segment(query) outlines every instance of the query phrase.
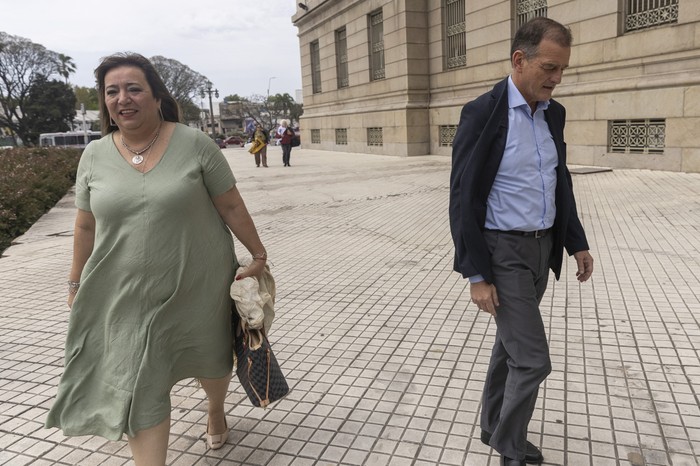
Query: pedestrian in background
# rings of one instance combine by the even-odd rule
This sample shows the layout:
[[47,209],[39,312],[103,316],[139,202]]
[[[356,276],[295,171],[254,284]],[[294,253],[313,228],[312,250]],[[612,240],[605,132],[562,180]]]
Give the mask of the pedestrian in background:
[[536,402],[539,386],[551,371],[548,343],[539,307],[547,285],[550,267],[559,279],[565,247],[576,259],[578,281],[585,282],[592,274],[593,264],[585,234],[577,213],[570,174],[566,166],[566,146],[564,140],[565,108],[550,97],[569,64],[572,39],[570,29],[550,19],[536,18],[523,25],[516,33],[511,50],[512,73],[490,91],[464,106],[453,145],[449,213],[455,250],[454,269],[470,280],[471,298],[478,308],[494,316],[497,330],[482,397],[481,440],[501,453],[501,465],[511,466],[542,462],[543,456],[539,449],[525,438]]
[[267,254],[236,186],[236,181],[219,147],[204,133],[180,123],[180,110],[151,63],[141,55],[128,53],[106,56],[95,71],[104,137],[89,144],[80,158],[76,183],[76,208],[73,259],[68,281],[68,304],[71,309],[65,352],[65,368],[45,426],[60,427],[67,436],[96,435],[117,441],[126,433],[136,466],[164,466],[169,439],[171,409],[170,392],[174,384],[186,378],[198,378],[209,400],[205,441],[212,450],[225,445],[229,431],[223,406],[232,372],[231,300],[229,292],[238,265],[231,231],[256,260],[238,278],[262,275]]
[[290,159],[292,147],[292,141],[295,136],[295,132],[289,125],[288,120],[283,120],[280,127],[282,127],[280,143],[282,147],[283,159],[283,165],[286,167],[292,166],[290,164]]
[[256,166],[260,168],[261,162],[263,167],[268,167],[267,162],[267,147],[269,140],[268,132],[264,130],[260,124],[257,124],[253,137],[252,145],[249,151],[254,155]]
[[285,130],[287,125],[285,123],[288,121],[286,120],[282,120],[282,121],[276,130],[276,134],[275,138],[278,139],[280,139],[282,135],[282,134]]

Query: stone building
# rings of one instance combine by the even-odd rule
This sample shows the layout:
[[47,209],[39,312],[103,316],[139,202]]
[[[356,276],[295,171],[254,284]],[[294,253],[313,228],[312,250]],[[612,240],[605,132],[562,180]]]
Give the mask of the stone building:
[[597,166],[639,168],[700,172],[700,0],[308,0],[300,2],[292,19],[299,32],[304,103],[301,125],[305,148],[397,155],[448,155],[462,105],[490,89],[494,83],[510,73],[510,43],[517,27],[532,16],[546,16],[570,26],[574,39],[571,61],[553,97],[567,107],[566,136],[570,163]]

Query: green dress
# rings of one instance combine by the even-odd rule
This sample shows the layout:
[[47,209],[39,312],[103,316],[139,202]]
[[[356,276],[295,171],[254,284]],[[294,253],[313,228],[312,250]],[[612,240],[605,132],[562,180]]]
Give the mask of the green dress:
[[65,352],[65,369],[59,384],[57,397],[46,421],[46,427],[61,427],[65,435],[97,435],[113,440],[121,439],[123,432],[133,437],[138,431],[157,425],[171,414],[169,394],[175,382],[187,378],[221,378],[233,370],[230,324],[231,301],[229,291],[237,265],[231,234],[210,200],[235,186],[235,179],[223,155],[215,143],[201,131],[178,124],[162,158],[152,170],[143,175],[122,158],[110,135],[91,143],[84,151],[79,164],[76,186],[76,204],[79,209],[92,212],[96,220],[94,249],[81,274],[81,285],[71,309]]

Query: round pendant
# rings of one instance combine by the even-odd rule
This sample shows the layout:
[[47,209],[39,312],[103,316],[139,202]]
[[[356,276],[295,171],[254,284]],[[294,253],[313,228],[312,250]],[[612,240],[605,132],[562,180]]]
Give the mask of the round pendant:
[[134,155],[132,158],[132,163],[136,165],[138,165],[142,163],[144,159],[143,156],[139,155]]

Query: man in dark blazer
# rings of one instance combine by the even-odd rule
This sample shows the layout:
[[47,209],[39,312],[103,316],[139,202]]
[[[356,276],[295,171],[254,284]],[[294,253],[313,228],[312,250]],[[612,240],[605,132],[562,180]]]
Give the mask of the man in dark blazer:
[[454,269],[470,280],[471,297],[477,308],[494,315],[497,329],[482,399],[481,440],[501,453],[501,465],[511,466],[542,462],[543,457],[538,448],[526,439],[528,425],[535,407],[539,385],[551,371],[548,345],[539,306],[547,285],[550,268],[559,280],[564,248],[576,259],[578,280],[584,283],[592,274],[593,264],[585,234],[577,213],[570,174],[566,166],[566,146],[564,140],[565,108],[550,97],[569,63],[572,38],[568,28],[550,19],[535,18],[521,27],[514,38],[511,50],[512,74],[486,93],[464,106],[453,146],[449,215],[455,250]]

